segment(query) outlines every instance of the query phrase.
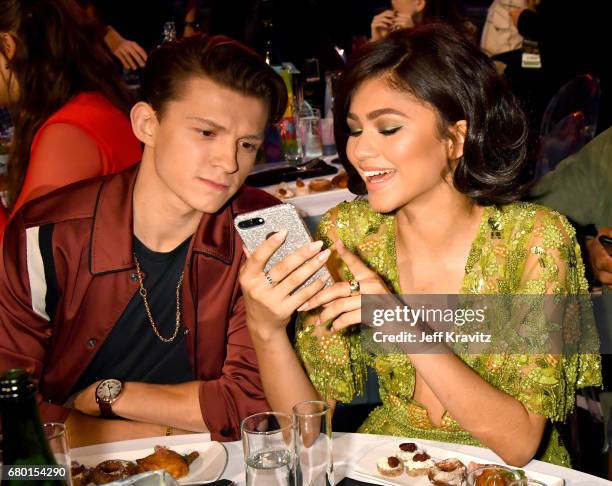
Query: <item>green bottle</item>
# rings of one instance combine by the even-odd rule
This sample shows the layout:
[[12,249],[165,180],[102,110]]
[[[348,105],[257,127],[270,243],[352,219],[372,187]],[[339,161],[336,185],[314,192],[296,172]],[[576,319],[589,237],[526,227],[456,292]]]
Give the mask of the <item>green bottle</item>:
[[[11,369],[0,375],[0,408],[2,423],[2,448],[3,470],[8,466],[58,465],[51,451],[42,427],[36,397],[36,385],[29,374],[24,369]],[[12,479],[6,476],[7,471],[3,471],[5,485],[24,486],[30,484],[38,486],[67,485],[67,481],[54,479],[24,480],[23,476],[19,479]]]

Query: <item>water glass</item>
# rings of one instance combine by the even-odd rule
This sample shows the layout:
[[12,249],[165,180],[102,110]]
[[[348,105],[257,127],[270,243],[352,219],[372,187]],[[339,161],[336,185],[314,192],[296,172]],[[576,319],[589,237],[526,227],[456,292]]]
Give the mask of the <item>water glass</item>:
[[331,486],[335,485],[332,452],[332,429],[331,425],[332,413],[326,401],[306,401],[298,404],[293,407],[294,420],[296,432],[296,450],[297,454],[296,473],[296,486]]
[[241,425],[241,431],[246,469],[246,486],[295,486],[295,449],[294,424],[291,416],[277,412],[263,412],[245,418]]
[[58,465],[62,465],[65,466],[68,472],[68,484],[72,484],[70,475],[71,467],[71,461],[69,444],[67,434],[67,430],[65,424],[61,423],[44,423],[42,427],[45,435],[49,444],[50,449],[53,454]]
[[315,108],[309,108],[305,107],[297,112],[296,117],[297,122],[296,131],[298,143],[301,146],[304,162],[322,156],[323,152],[321,136],[321,117],[320,110]]

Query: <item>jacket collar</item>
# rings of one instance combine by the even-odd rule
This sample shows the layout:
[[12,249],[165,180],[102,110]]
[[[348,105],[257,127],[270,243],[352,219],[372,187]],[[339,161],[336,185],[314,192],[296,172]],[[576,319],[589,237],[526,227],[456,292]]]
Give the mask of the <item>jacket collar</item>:
[[[97,275],[134,268],[133,253],[133,191],[138,172],[139,163],[122,172],[106,179],[99,188],[93,220],[90,248],[90,269],[93,275]],[[231,200],[215,214],[203,214],[192,247],[192,252],[207,254],[229,265],[235,256],[233,219],[235,202]]]

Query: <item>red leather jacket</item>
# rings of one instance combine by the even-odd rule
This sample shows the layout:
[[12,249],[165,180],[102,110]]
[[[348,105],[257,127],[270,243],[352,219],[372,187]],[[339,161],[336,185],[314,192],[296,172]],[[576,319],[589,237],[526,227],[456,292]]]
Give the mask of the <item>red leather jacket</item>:
[[[24,367],[40,379],[41,411],[44,421],[63,421],[70,411],[62,407],[72,388],[93,358],[138,288],[132,254],[132,194],[139,164],[118,174],[75,184],[28,204],[12,218],[5,234],[0,265],[0,371],[13,367]],[[187,330],[186,343],[196,379],[201,382],[199,399],[203,418],[214,440],[234,440],[240,438],[239,421],[250,414],[269,409],[262,390],[255,353],[246,327],[245,310],[238,280],[239,268],[243,260],[242,243],[233,226],[233,219],[236,214],[276,204],[277,200],[260,190],[244,187],[216,214],[204,214],[187,254],[183,292],[183,323]]]

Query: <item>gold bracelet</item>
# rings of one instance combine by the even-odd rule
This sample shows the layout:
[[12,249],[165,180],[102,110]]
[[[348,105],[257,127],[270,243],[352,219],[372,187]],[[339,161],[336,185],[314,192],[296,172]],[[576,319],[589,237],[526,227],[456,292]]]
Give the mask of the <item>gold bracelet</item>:
[[169,436],[173,435],[173,428],[170,426],[168,426],[166,427],[165,436]]

